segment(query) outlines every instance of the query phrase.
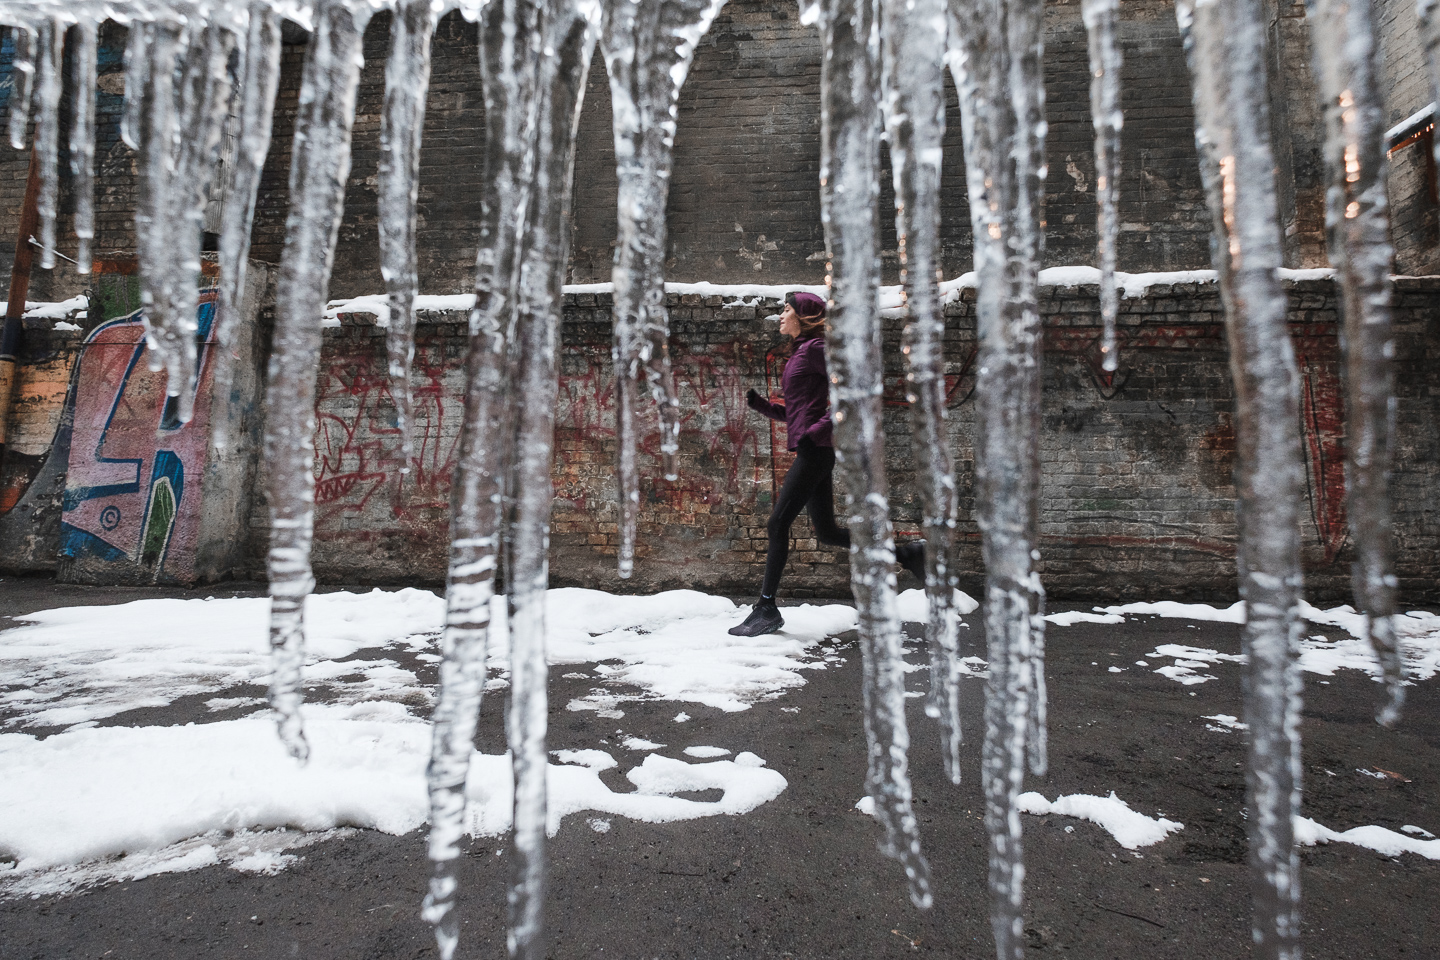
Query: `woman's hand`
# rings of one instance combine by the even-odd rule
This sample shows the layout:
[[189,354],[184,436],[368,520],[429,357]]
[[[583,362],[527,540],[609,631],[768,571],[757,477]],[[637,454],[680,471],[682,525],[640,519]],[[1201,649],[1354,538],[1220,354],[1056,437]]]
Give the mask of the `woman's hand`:
[[746,399],[749,408],[758,412],[766,412],[766,402],[756,390],[752,388],[747,391]]

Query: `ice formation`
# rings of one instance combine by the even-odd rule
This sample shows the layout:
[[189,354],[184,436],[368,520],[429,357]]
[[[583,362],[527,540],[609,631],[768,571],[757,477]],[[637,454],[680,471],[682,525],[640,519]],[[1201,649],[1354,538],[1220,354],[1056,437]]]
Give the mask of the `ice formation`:
[[[917,906],[931,898],[910,797],[899,625],[881,428],[877,179],[882,119],[891,141],[904,271],[905,347],[924,514],[932,689],[927,711],[941,719],[948,775],[958,780],[953,597],[948,559],[956,497],[943,424],[940,303],[966,285],[978,287],[977,510],[987,571],[988,669],[982,768],[997,956],[1011,960],[1024,954],[1020,801],[1025,769],[1045,771],[1044,593],[1037,572],[1041,213],[1044,175],[1043,0],[817,0],[802,12],[823,38],[821,203],[830,262],[832,400],[863,652],[869,790],[888,851],[904,865]],[[458,6],[480,24],[480,66],[486,101],[485,186],[460,453],[455,479],[441,678],[429,772],[432,878],[424,909],[448,958],[458,943],[454,875],[474,721],[484,684],[497,565],[504,561],[511,692],[508,719],[514,775],[509,948],[515,957],[541,956],[547,809],[545,603],[557,339],[575,127],[592,49],[601,42],[611,78],[620,192],[615,358],[620,389],[621,572],[630,570],[639,484],[634,461],[636,390],[642,373],[659,406],[665,473],[674,474],[678,413],[666,352],[664,208],[680,85],[722,0],[468,0]],[[299,715],[314,496],[315,371],[348,164],[364,27],[376,11],[393,9],[380,188],[389,355],[401,430],[409,430],[408,370],[416,305],[415,206],[430,40],[447,0],[11,0],[0,12],[15,38],[9,140],[23,149],[31,122],[40,178],[38,243],[42,268],[55,264],[62,64],[68,34],[75,90],[94,88],[97,26],[106,17],[128,26],[121,138],[138,152],[141,188],[136,225],[152,360],[166,368],[176,419],[189,419],[197,374],[194,312],[202,215],[227,123],[238,143],[220,237],[217,396],[227,399],[251,219],[276,94],[281,18],[311,30],[300,92],[266,419],[274,673],[270,696],[287,749],[302,760],[308,751]],[[1298,892],[1293,822],[1298,803],[1299,459],[1295,362],[1285,325],[1260,11],[1237,0],[1179,0],[1178,12],[1193,78],[1201,166],[1215,220],[1213,258],[1225,303],[1237,397],[1241,591],[1248,605],[1245,721],[1251,726],[1250,798],[1257,957],[1298,957]],[[1380,719],[1393,723],[1401,703],[1386,493],[1393,425],[1384,156],[1377,103],[1373,6],[1312,0],[1314,66],[1326,116],[1330,250],[1344,290],[1348,384],[1350,517],[1358,555],[1354,588],[1388,688]],[[1119,61],[1114,0],[1085,0],[1082,14],[1091,33],[1104,365],[1113,370]],[[976,272],[938,288],[935,253],[944,61],[959,87]],[[93,228],[94,96],[84,97],[70,136],[79,272],[87,272]],[[1433,0],[1419,0],[1419,19],[1433,75],[1440,36]]]
[[902,348],[907,360],[907,386],[915,460],[924,466],[915,472],[922,500],[922,525],[926,546],[927,639],[931,656],[931,683],[925,711],[941,724],[942,756],[950,781],[960,783],[958,615],[954,603],[954,574],[950,565],[955,529],[956,487],[946,428],[942,303],[938,287],[942,139],[945,127],[944,64],[948,31],[943,0],[916,0],[910,3],[889,3],[882,6],[882,97],[896,195],[896,226],[903,281],[902,297],[909,317]]
[[1292,827],[1300,805],[1300,674],[1294,653],[1299,634],[1301,589],[1299,515],[1304,480],[1300,446],[1298,370],[1286,322],[1287,298],[1277,275],[1282,259],[1265,77],[1265,25],[1258,9],[1237,0],[1180,1],[1177,11],[1193,83],[1198,149],[1213,222],[1212,257],[1220,277],[1236,394],[1239,589],[1249,614],[1242,634],[1247,660],[1243,716],[1250,728],[1247,775],[1248,834],[1252,875],[1254,956],[1268,960],[1299,960],[1299,860]]
[[901,862],[909,881],[911,901],[923,908],[930,906],[929,867],[921,852],[908,772],[909,737],[904,710],[904,677],[884,451],[880,326],[876,323],[880,274],[877,231],[878,219],[881,61],[878,6],[863,0],[819,0],[803,14],[817,20],[827,53],[822,62],[821,85],[822,116],[820,190],[831,294],[827,338],[838,481],[850,536],[851,585],[857,604],[863,661],[862,694],[868,750],[867,789],[884,832],[880,849]]
[[610,80],[618,185],[618,230],[613,276],[616,397],[617,478],[620,509],[618,567],[621,578],[632,575],[640,497],[637,464],[637,389],[643,372],[659,413],[663,473],[670,480],[676,479],[680,413],[669,356],[669,319],[666,305],[663,272],[667,236],[665,214],[677,121],[679,96],[698,44],[726,0],[626,0],[605,6],[601,44]]
[[1346,386],[1346,451],[1347,513],[1356,551],[1352,592],[1368,619],[1369,640],[1381,662],[1387,692],[1377,717],[1387,727],[1397,722],[1404,696],[1402,658],[1394,628],[1397,586],[1393,572],[1389,484],[1395,423],[1391,282],[1393,251],[1389,238],[1389,212],[1386,180],[1388,166],[1374,14],[1370,0],[1311,0],[1306,4],[1312,31],[1313,66],[1325,119],[1326,225],[1330,259],[1338,270],[1341,284]]

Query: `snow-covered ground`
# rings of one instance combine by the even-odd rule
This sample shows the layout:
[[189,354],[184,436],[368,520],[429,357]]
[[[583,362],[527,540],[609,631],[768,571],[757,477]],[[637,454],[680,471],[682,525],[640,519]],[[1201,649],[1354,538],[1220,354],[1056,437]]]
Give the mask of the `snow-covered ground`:
[[[431,744],[427,715],[434,688],[401,663],[435,662],[444,602],[430,592],[410,590],[317,594],[307,602],[310,704],[304,710],[313,759],[303,768],[289,759],[253,686],[268,678],[267,599],[151,599],[113,606],[64,608],[33,613],[0,635],[0,811],[0,895],[60,892],[97,882],[225,863],[240,871],[275,872],[296,859],[295,849],[363,827],[399,835],[423,827],[427,814],[424,772]],[[550,831],[577,813],[598,833],[610,830],[610,816],[658,823],[749,812],[781,795],[785,776],[740,743],[697,743],[684,724],[698,706],[738,712],[806,684],[805,674],[842,661],[827,640],[855,627],[855,610],[843,603],[786,607],[784,631],[760,638],[732,638],[726,631],[748,611],[726,599],[689,591],[628,598],[590,590],[558,589],[548,596],[549,656],[557,675],[594,684],[565,706],[614,720],[636,701],[674,701],[677,713],[660,728],[614,734],[610,724],[595,724],[594,744],[555,752],[550,770]],[[1024,812],[1094,820],[1129,849],[1158,842],[1184,826],[1102,793],[1056,798],[1026,794]],[[471,836],[498,836],[510,827],[509,757],[476,753],[471,760],[468,825]],[[1305,610],[1308,620],[1351,632],[1344,640],[1306,639],[1304,669],[1327,675],[1344,668],[1377,673],[1353,609]],[[1241,623],[1244,608],[1160,602],[1050,615],[1053,630],[1077,623],[1118,624],[1146,615]],[[1389,855],[1407,851],[1440,860],[1440,843],[1413,826],[1410,836],[1367,825],[1341,832],[1307,821],[1303,841],[1358,843]],[[1161,674],[1193,686],[1244,658],[1201,647],[1164,644],[1151,653]],[[1429,679],[1440,666],[1440,617],[1415,612],[1400,618],[1408,671],[1414,681]],[[242,714],[183,726],[101,724],[131,710],[162,707],[198,696],[209,710]],[[490,655],[491,689],[504,688],[507,658],[501,629]],[[924,616],[924,594],[908,590],[899,601],[906,620]],[[1216,714],[1207,730],[1244,733],[1235,717]],[[613,790],[600,774],[620,770],[631,789]],[[966,675],[984,676],[985,662],[969,657]],[[977,604],[962,594],[959,608],[969,614]],[[495,622],[504,621],[503,600],[496,600]]]

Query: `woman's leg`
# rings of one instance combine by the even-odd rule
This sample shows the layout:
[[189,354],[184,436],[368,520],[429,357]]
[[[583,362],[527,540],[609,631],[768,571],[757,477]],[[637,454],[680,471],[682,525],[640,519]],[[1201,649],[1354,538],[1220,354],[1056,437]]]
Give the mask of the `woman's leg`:
[[[791,525],[812,498],[818,486],[823,486],[828,493],[834,456],[831,448],[818,448],[806,443],[797,453],[797,457],[787,473],[767,525],[768,546],[766,568],[761,590],[761,597],[774,597],[788,558]],[[833,528],[833,507],[831,523]]]
[[835,457],[833,448],[815,448],[823,465],[823,476],[813,489],[807,505],[810,518],[819,542],[827,546],[849,548],[851,541],[848,530],[839,527],[835,520],[833,486],[832,480]]

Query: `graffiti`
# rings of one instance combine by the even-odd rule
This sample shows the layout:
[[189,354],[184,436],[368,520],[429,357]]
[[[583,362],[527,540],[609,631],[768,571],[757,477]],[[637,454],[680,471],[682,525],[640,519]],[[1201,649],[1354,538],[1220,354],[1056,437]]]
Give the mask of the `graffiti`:
[[210,332],[215,306],[215,293],[202,293],[197,318],[200,349],[193,420],[182,425],[177,418],[178,398],[166,396],[166,374],[149,369],[141,311],[101,324],[86,339],[77,364],[73,422],[61,528],[60,554],[75,565],[93,561],[135,566],[151,579],[192,580],[201,509],[198,485],[205,466],[209,428]]
[[338,544],[350,540],[366,541],[385,531],[431,536],[444,528],[449,509],[449,491],[458,448],[463,391],[463,362],[457,357],[446,357],[443,342],[424,338],[417,343],[412,375],[415,413],[412,459],[407,463],[401,459],[400,438],[385,360],[377,353],[379,340],[355,347],[343,342],[327,348],[317,385],[315,491],[317,536]]

